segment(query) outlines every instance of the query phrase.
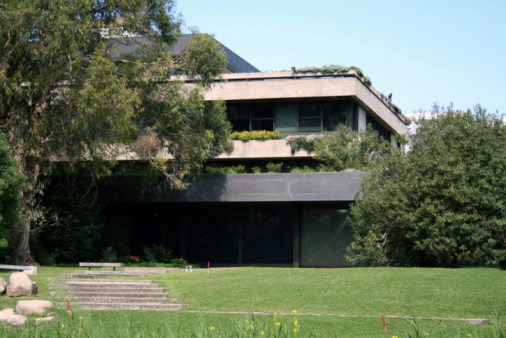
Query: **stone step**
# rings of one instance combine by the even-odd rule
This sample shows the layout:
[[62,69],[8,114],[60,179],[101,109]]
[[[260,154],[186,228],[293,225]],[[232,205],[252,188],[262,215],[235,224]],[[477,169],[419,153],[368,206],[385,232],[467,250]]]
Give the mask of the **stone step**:
[[[115,297],[99,296],[101,297],[96,296],[86,297],[74,296],[72,298],[73,302],[84,303],[96,303],[100,304],[111,303],[111,304],[118,303],[129,303],[134,304],[138,303],[149,304],[175,304],[178,300],[174,298],[145,298]],[[66,299],[66,297],[55,297],[61,299]]]
[[124,283],[126,282],[140,284],[151,284],[154,282],[150,280],[131,280],[115,279],[117,280],[111,279],[73,279],[69,280],[63,279],[58,279],[56,280],[48,280],[48,282],[53,283],[66,283],[64,284],[73,283],[78,283],[82,282],[89,283],[100,283],[104,282],[109,283]]
[[51,293],[55,298],[64,299],[70,299],[71,308],[78,306],[85,309],[96,310],[161,310],[159,311],[179,310],[182,305],[176,304],[177,298],[168,298],[169,294],[165,284],[157,283],[148,280],[104,279],[71,279],[69,280],[50,280],[50,286],[53,291]]
[[50,294],[54,296],[67,298],[74,297],[114,297],[123,298],[121,297],[130,298],[142,298],[149,299],[147,298],[161,299],[165,299],[171,294],[160,292],[124,292],[112,291],[110,292],[75,292],[71,293],[67,292],[50,292]]
[[175,272],[181,271],[185,270],[180,268],[164,267],[125,267],[123,271],[126,272],[155,272],[160,273]]
[[161,304],[139,303],[94,303],[82,302],[78,302],[73,304],[74,306],[78,306],[86,310],[142,310],[165,311],[176,311],[181,309],[183,305],[177,304]]
[[158,273],[156,272],[138,272],[110,271],[73,271],[72,274],[73,277],[129,277],[150,276]]
[[55,284],[54,286],[66,287],[71,288],[87,288],[91,287],[96,288],[103,288],[126,289],[131,288],[142,289],[156,289],[160,287],[165,285],[158,284],[136,283],[125,282],[123,283],[109,283],[105,282],[97,283],[93,283],[80,282],[76,283]]
[[113,286],[117,287],[126,286],[142,287],[157,286],[164,285],[161,283],[144,283],[146,282],[139,283],[134,280],[124,280],[106,281],[84,280],[79,280],[75,281],[70,281],[59,283],[52,283],[52,285],[59,286],[79,286],[90,285],[98,287],[107,286]]

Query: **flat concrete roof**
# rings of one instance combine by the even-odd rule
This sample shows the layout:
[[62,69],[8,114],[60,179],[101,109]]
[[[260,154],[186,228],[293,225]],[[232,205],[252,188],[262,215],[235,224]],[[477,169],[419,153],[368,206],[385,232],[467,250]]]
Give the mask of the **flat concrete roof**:
[[290,100],[352,98],[361,104],[372,116],[381,121],[390,129],[397,134],[404,135],[408,130],[404,116],[398,114],[387,100],[382,98],[380,93],[370,86],[364,84],[354,69],[345,74],[300,73],[286,72],[250,73],[222,74],[223,82],[216,82],[209,90],[204,93],[205,100],[245,101],[264,100]]

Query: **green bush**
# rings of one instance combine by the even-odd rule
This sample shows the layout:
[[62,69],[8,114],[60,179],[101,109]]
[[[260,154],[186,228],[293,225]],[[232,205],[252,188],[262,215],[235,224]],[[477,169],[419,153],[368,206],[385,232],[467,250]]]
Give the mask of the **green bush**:
[[256,140],[269,140],[282,139],[283,137],[280,133],[279,131],[271,131],[262,130],[258,131],[251,131],[233,132],[231,135],[232,140],[239,140],[243,141]]
[[410,150],[406,153],[398,150],[382,158],[362,184],[360,197],[351,208],[354,240],[351,246],[349,259],[355,263],[365,262],[370,265],[388,265],[398,263],[404,266],[444,266],[449,267],[479,264],[501,266],[506,260],[506,174],[506,128],[502,119],[487,114],[479,105],[474,113],[454,111],[450,108],[442,114],[437,109],[432,118],[418,121],[417,133],[411,136]]
[[373,130],[371,125],[367,126],[367,130],[361,131],[352,131],[342,124],[335,133],[330,133],[314,142],[314,158],[321,162],[322,169],[329,171],[341,171],[347,169],[353,169],[361,171],[368,171],[384,156],[390,153],[393,149],[389,142],[379,137],[377,131]]
[[261,168],[259,167],[252,167],[251,169],[253,173],[257,174],[261,173]]
[[235,166],[225,166],[221,167],[207,166],[206,169],[206,173],[209,174],[239,174],[246,173],[247,171],[245,166],[243,165],[239,165]]
[[280,173],[282,169],[283,163],[284,162],[276,163],[270,162],[266,164],[266,167],[269,173]]
[[171,255],[173,250],[168,248],[162,245],[158,245],[154,244],[152,247],[144,246],[142,248],[144,254],[147,260],[148,261],[154,263],[169,263],[174,259]]

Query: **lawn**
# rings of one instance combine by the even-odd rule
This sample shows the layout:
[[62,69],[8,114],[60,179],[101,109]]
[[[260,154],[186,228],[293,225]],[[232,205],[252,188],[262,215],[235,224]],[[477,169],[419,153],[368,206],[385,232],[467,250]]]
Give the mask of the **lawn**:
[[[187,337],[256,336],[263,336],[366,337],[385,337],[381,314],[385,314],[389,337],[406,337],[410,335],[430,336],[483,337],[505,336],[506,330],[506,271],[490,268],[443,269],[425,268],[362,268],[338,269],[248,268],[211,270],[208,278],[207,269],[156,275],[149,278],[167,284],[181,303],[186,304],[185,310],[176,312],[134,311],[86,311],[74,309],[72,317],[66,316],[65,306],[58,306],[58,322],[40,326],[36,332],[32,320],[23,328],[11,328],[0,322],[0,336],[70,336],[153,337],[168,336]],[[63,278],[58,274],[67,273],[72,269],[40,267],[38,275],[31,278],[39,283],[39,299],[50,299],[47,279]],[[429,319],[426,317],[453,318],[486,318],[491,323],[488,327],[450,320]],[[14,306],[16,301],[2,297],[0,309]],[[396,318],[415,315],[417,319]],[[5,278],[8,273],[0,273]]]

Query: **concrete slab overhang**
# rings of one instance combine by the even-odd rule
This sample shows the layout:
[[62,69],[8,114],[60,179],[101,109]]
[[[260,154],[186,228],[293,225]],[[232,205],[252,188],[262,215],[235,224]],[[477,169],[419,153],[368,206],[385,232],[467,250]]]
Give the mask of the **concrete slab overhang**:
[[297,100],[348,97],[360,103],[373,117],[382,122],[386,128],[397,134],[404,135],[408,131],[404,117],[398,114],[389,105],[374,88],[366,85],[361,81],[354,70],[350,70],[347,74],[304,74],[288,72],[248,73],[223,74],[223,82],[217,82],[204,94],[205,100],[245,101],[262,100]]
[[178,202],[191,203],[214,202],[242,202],[246,203],[267,202],[345,202],[349,203],[353,201],[363,178],[368,174],[363,172],[341,173],[307,173],[253,174],[221,175],[208,175],[198,176],[187,190],[172,190],[161,183],[156,186],[148,188],[135,189],[127,182],[133,178],[125,177],[111,177],[105,180],[101,188],[101,195],[111,203],[155,203]]

